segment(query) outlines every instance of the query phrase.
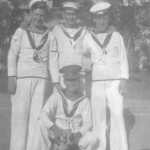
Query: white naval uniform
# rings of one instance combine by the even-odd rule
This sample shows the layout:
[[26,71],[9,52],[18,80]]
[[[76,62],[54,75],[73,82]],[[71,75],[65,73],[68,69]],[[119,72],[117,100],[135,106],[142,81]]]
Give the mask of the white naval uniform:
[[[110,128],[110,149],[113,150],[126,150],[128,149],[125,129],[123,115],[123,99],[122,95],[118,92],[118,87],[120,83],[120,79],[123,78],[127,79],[128,77],[128,65],[126,51],[124,44],[124,42],[122,36],[117,32],[113,32],[110,40],[108,45],[106,47],[106,54],[104,54],[102,50],[98,45],[93,39],[90,33],[88,33],[85,37],[83,42],[84,48],[84,52],[85,54],[90,52],[91,54],[91,59],[93,63],[92,74],[92,80],[91,103],[92,107],[93,127],[93,131],[99,140],[99,146],[98,150],[105,150],[106,148],[106,108],[108,104],[108,106],[111,114],[110,123],[111,127]],[[101,33],[96,35],[98,40],[103,44],[104,41],[108,33]]]
[[[60,69],[65,66],[75,64],[83,67],[82,58],[83,60],[83,39],[86,33],[86,30],[80,27],[76,28],[67,28],[63,26],[65,25],[60,24],[58,25],[56,25],[53,30],[55,36],[57,40],[58,47],[59,61],[59,69]],[[80,73],[81,75],[81,83],[80,87],[81,87],[80,91],[84,92],[84,95],[86,90],[85,81],[85,73],[83,69]],[[60,74],[60,83],[65,89],[65,86],[63,80],[62,74]],[[76,40],[70,39],[73,37],[74,37],[76,33],[80,32],[81,30],[81,32]],[[69,38],[66,35],[63,31],[65,31],[71,38]]]
[[[63,93],[61,93],[57,92],[53,93],[46,103],[42,110],[40,114],[40,130],[39,135],[43,137],[42,139],[41,137],[39,143],[43,143],[43,149],[41,150],[49,149],[51,148],[51,144],[49,138],[49,136],[51,136],[49,132],[49,128],[54,125],[54,123],[60,128],[65,130],[66,129],[71,129],[72,132],[75,133],[79,131],[82,135],[82,137],[79,141],[79,146],[86,150],[92,150],[92,148],[96,142],[97,139],[96,138],[89,130],[90,130],[92,126],[91,109],[90,103],[88,99],[84,97],[80,98],[75,101],[71,101],[66,99],[65,95]],[[63,105],[65,105],[67,109],[67,111],[69,114],[72,109],[78,102],[79,102],[78,106],[75,112],[72,116],[66,116],[64,110]],[[55,117],[55,122],[49,117],[47,116],[51,116]],[[67,102],[70,101],[69,103]]]
[[[38,63],[33,60],[33,55],[35,51],[31,47],[26,31],[20,28],[18,28],[15,33],[12,39],[11,45],[8,56],[8,76],[17,78],[16,82],[17,86],[16,93],[11,98],[12,105],[11,128],[11,139],[10,150],[35,150],[33,145],[34,141],[34,136],[36,131],[35,128],[35,124],[43,105],[45,93],[45,89],[48,69],[47,66],[47,60],[49,64],[49,67],[53,82],[59,82],[57,57],[58,58],[56,41],[54,36],[52,32],[48,32],[48,38],[43,48],[39,52],[41,57],[41,61],[42,62]],[[34,39],[36,47],[41,44],[41,39],[44,34],[32,33]]]

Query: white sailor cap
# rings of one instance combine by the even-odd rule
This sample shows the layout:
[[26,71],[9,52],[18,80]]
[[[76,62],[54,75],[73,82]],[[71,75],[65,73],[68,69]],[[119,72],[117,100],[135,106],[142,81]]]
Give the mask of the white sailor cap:
[[78,10],[80,6],[80,4],[75,2],[63,2],[62,5],[63,8],[66,9],[71,9]]
[[96,3],[91,7],[90,12],[95,13],[93,14],[98,14],[102,15],[106,14],[111,6],[111,4],[107,2],[98,2],[100,3]]
[[31,10],[32,5],[36,2],[47,2],[47,0],[31,0],[29,3],[29,7]]

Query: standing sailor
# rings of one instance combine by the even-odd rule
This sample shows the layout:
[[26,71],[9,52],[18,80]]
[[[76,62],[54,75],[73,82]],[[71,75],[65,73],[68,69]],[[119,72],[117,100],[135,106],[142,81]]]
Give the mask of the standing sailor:
[[[79,8],[79,4],[74,2],[64,2],[63,4],[62,2],[63,8],[63,15],[64,23],[60,23],[54,27],[53,31],[55,36],[57,40],[58,47],[59,61],[59,69],[60,69],[65,66],[73,64],[79,65],[83,67],[83,61],[82,63],[83,53],[83,39],[86,33],[86,30],[81,27],[77,24],[78,12]],[[84,91],[85,94],[85,73],[83,68],[81,71],[82,76],[81,79],[81,91]],[[62,74],[60,74],[60,83],[62,87],[66,87],[65,86],[63,82]]]
[[108,30],[110,25],[109,26],[110,15],[109,17],[110,4],[106,2],[99,2],[94,5],[90,10],[93,14],[93,19],[95,23],[97,31],[86,34],[83,42],[84,48],[84,53],[85,57],[89,56],[89,52],[91,54],[92,68],[92,80],[91,103],[92,107],[93,127],[93,131],[99,140],[99,146],[98,150],[106,150],[106,109],[108,105],[110,112],[110,150],[128,150],[124,121],[123,116],[123,95],[125,91],[125,83],[129,76],[128,71],[128,64],[126,51],[123,39],[121,35],[117,32],[110,33]]
[[26,31],[20,28],[17,29],[14,35],[12,40],[11,45],[8,56],[8,75],[9,79],[8,86],[8,90],[11,95],[12,108],[11,125],[11,139],[10,150],[35,150],[34,145],[34,139],[36,132],[35,128],[38,117],[43,105],[45,93],[45,88],[47,76],[47,61],[48,61],[53,83],[58,84],[59,80],[58,72],[58,67],[57,58],[58,58],[56,41],[53,33],[48,30],[43,24],[44,23],[47,10],[47,4],[42,0],[32,0],[29,4],[31,11],[31,18],[32,20],[30,25]]

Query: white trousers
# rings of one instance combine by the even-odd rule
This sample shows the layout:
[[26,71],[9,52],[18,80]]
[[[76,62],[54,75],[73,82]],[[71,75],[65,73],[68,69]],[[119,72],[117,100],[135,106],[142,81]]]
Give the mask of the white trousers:
[[91,103],[92,107],[93,127],[93,131],[96,136],[99,140],[99,146],[98,150],[105,150],[106,148],[106,108],[108,104],[108,106],[110,110],[110,150],[126,150],[128,149],[126,135],[124,122],[123,115],[123,98],[118,91],[118,87],[120,82],[119,80],[115,80],[111,81],[96,81],[92,83],[92,88]]
[[[39,141],[37,143],[37,149],[35,150],[51,150],[52,146],[52,144],[50,140],[51,134],[49,130],[48,131],[47,126],[46,128],[40,119],[37,124],[40,127],[35,128],[37,129],[37,140],[35,141]],[[92,150],[92,149],[95,145],[97,141],[97,139],[93,133],[92,132],[88,132],[79,140],[78,145],[79,146],[81,150]]]
[[40,112],[43,105],[45,92],[45,85],[46,81],[45,79],[35,78],[23,78],[17,80],[17,87],[16,94],[11,98],[12,106],[11,125],[11,137],[10,150],[35,150],[37,149],[34,149],[35,139],[36,128],[35,127],[37,122],[38,116]]

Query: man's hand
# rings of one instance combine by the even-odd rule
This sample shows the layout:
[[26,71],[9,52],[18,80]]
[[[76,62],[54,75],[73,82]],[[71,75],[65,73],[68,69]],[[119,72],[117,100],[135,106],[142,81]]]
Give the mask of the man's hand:
[[71,130],[70,129],[64,130],[65,129],[60,129],[60,133],[58,138],[56,139],[52,139],[53,141],[53,145],[54,149],[52,150],[68,150],[71,143],[70,138],[72,134],[71,135]]
[[61,137],[61,129],[55,125],[54,124],[51,128],[50,126],[50,129],[53,133],[54,139],[57,140],[59,140],[57,139]]
[[122,95],[126,93],[126,79],[121,79],[118,89],[120,94]]
[[92,71],[93,64],[91,60],[91,58],[83,57],[83,58],[82,62],[83,60],[84,69],[87,71]]
[[17,88],[16,83],[16,77],[9,77],[8,82],[8,92],[12,95],[14,95],[16,92],[16,86]]
[[70,129],[66,129],[68,130],[62,130],[62,135],[63,139],[65,139],[63,142],[68,146],[70,143],[71,145],[71,140],[72,134]]
[[112,33],[116,31],[117,31],[115,27],[114,26],[110,26],[108,32],[108,33]]
[[20,26],[23,30],[27,30],[29,25],[30,25],[30,22],[26,20],[23,22],[22,22]]
[[56,88],[56,89],[61,91],[65,89],[58,83],[54,83],[54,85]]

